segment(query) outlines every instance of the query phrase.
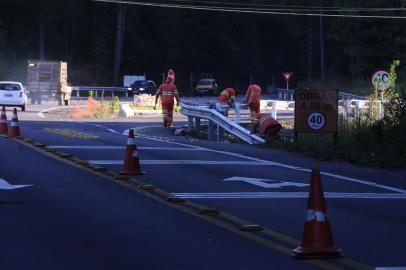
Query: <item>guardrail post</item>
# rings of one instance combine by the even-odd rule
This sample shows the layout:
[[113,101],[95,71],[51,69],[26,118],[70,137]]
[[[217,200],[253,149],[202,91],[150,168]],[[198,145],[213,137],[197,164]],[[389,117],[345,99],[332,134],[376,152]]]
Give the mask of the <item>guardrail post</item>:
[[188,116],[188,131],[189,133],[193,131],[193,118],[192,116]]
[[76,90],[76,97],[80,97],[80,91],[78,90]]
[[276,121],[277,119],[277,101],[272,101],[272,114],[271,112],[272,118],[274,118]]
[[240,103],[236,102],[234,103],[235,117],[235,123],[239,124],[240,122]]
[[217,125],[217,141],[220,142],[224,141],[224,128],[223,128],[219,125]]
[[200,123],[200,118],[197,118],[196,116],[195,121],[195,135],[198,136],[199,136],[201,128]]
[[210,141],[214,141],[215,134],[214,131],[214,122],[210,120],[208,120],[208,140]]

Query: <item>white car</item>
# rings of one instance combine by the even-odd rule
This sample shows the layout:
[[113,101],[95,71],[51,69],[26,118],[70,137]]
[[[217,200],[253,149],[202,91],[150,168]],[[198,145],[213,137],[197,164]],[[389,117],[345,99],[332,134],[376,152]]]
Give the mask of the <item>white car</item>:
[[0,106],[21,107],[22,111],[26,110],[27,99],[26,90],[22,83],[18,82],[8,81],[0,81]]

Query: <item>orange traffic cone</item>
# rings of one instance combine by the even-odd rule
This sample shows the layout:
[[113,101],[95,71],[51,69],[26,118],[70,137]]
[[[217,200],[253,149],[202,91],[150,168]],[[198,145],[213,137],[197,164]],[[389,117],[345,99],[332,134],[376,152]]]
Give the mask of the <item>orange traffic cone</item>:
[[2,108],[0,122],[0,134],[8,134],[8,129],[6,113],[4,105]]
[[124,174],[142,175],[146,173],[141,171],[138,155],[137,147],[135,143],[135,139],[134,132],[132,129],[130,129],[127,143],[126,152],[123,169],[124,170],[119,173]]
[[301,246],[293,250],[294,254],[294,257],[303,259],[310,258],[336,258],[342,256],[342,251],[334,246],[330,224],[326,216],[326,208],[322,185],[320,178],[320,171],[317,169],[313,169],[312,172],[310,189],[308,201],[307,218],[305,223]]
[[13,111],[12,121],[10,122],[9,135],[12,138],[16,137],[20,137],[20,131],[17,114],[17,110],[15,107]]

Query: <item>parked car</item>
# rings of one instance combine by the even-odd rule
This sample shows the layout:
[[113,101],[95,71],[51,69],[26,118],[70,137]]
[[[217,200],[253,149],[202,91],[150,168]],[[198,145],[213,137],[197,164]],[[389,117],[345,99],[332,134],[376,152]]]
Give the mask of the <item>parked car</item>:
[[21,107],[22,111],[26,110],[28,90],[25,88],[21,82],[5,81],[0,81],[0,106]]
[[129,89],[132,93],[132,95],[136,95],[147,94],[153,95],[155,94],[157,90],[157,86],[156,85],[153,81],[149,80],[137,80],[132,83],[130,88]]
[[195,90],[195,95],[213,95],[217,94],[217,90],[218,86],[215,80],[213,79],[201,79],[196,83]]

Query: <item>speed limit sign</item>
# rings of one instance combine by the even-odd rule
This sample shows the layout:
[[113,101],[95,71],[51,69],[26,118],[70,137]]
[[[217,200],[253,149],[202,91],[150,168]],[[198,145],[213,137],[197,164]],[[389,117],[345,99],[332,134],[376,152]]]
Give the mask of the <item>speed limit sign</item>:
[[377,70],[372,74],[371,78],[371,82],[373,86],[379,90],[386,90],[389,86],[389,80],[390,76],[388,72],[385,70]]
[[310,114],[307,119],[307,123],[310,128],[314,130],[318,130],[324,127],[325,124],[325,120],[324,115],[318,112],[314,112]]

